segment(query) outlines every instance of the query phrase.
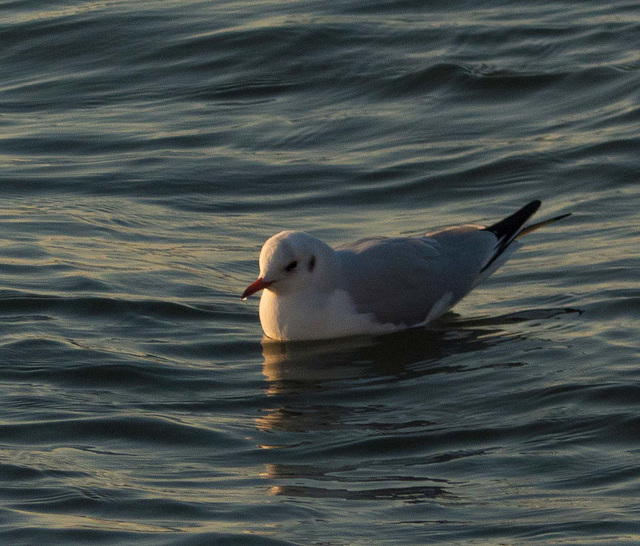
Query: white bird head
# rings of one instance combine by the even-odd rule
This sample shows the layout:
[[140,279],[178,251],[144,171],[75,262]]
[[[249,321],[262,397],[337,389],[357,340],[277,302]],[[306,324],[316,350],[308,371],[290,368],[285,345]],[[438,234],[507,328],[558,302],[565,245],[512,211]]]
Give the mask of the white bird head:
[[242,294],[242,300],[260,290],[268,289],[278,295],[310,289],[321,289],[329,280],[331,271],[335,264],[334,252],[327,244],[316,238],[303,232],[291,231],[283,231],[267,240],[262,248],[259,259],[260,275]]

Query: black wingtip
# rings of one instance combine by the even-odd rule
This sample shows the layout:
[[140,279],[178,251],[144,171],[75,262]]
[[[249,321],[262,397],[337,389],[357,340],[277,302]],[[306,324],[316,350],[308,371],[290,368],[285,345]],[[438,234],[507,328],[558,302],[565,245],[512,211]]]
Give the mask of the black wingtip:
[[491,232],[496,236],[498,243],[494,254],[482,270],[483,272],[492,265],[495,261],[509,246],[518,235],[526,221],[538,210],[541,205],[541,200],[534,200],[529,203],[510,216],[484,229]]
[[519,230],[530,217],[538,210],[541,205],[541,200],[534,200],[529,203],[510,216],[492,225],[485,228],[486,231],[490,231],[495,234],[499,241],[508,241],[514,238]]

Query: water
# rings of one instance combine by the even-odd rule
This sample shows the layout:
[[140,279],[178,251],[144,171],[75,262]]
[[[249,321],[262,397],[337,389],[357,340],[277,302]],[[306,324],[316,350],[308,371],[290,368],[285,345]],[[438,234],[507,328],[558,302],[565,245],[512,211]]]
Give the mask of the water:
[[[638,312],[640,308],[640,52],[640,9],[636,2],[399,2],[81,1],[12,0],[0,3],[0,394],[0,540],[4,544],[213,544],[638,543],[640,535],[640,377]],[[256,277],[261,242],[283,228],[305,229],[334,244],[373,234],[411,234],[461,222],[494,222],[536,197],[544,201],[540,217],[572,212],[572,217],[532,235],[507,265],[433,328],[387,336],[285,346],[262,343],[256,301],[240,302],[239,294]]]

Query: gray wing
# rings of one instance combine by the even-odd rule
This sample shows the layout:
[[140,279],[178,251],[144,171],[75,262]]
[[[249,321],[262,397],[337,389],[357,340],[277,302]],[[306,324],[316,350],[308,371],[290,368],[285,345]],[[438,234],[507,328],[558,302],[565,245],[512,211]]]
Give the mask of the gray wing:
[[495,252],[497,239],[495,235],[479,226],[462,226],[438,232],[419,238],[379,238],[362,240],[336,251],[343,268],[344,285],[359,313],[372,313],[378,322],[411,325],[418,324],[425,321],[434,307],[445,302],[444,311],[463,297],[485,276],[482,271]]

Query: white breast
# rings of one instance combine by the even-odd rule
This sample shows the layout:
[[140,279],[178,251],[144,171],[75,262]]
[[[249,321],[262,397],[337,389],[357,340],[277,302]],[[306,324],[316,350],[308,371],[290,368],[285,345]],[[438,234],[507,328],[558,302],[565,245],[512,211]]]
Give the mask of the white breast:
[[292,294],[275,296],[270,290],[264,290],[260,302],[260,318],[263,330],[268,337],[283,341],[324,339],[363,334],[381,334],[401,330],[402,326],[391,324],[381,324],[375,321],[371,314],[358,313],[345,290],[334,290],[330,292],[297,292]]

